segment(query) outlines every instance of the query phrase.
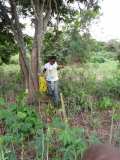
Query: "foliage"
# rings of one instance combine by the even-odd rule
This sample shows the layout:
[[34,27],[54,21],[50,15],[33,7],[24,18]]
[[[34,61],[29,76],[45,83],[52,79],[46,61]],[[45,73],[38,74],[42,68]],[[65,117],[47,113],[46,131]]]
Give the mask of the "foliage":
[[113,120],[115,121],[119,121],[120,119],[120,114],[118,113],[117,115],[117,113],[113,115]]
[[120,82],[119,79],[120,81],[119,77],[120,79],[119,75],[115,75],[117,76],[114,76],[111,78],[106,79],[98,83],[97,86],[95,93],[98,98],[106,96],[110,96],[109,97],[118,99],[120,93],[119,92],[119,84]]
[[22,90],[23,90],[23,88],[21,76],[20,69],[18,63],[17,65],[15,64],[10,64],[8,65],[4,64],[0,66],[0,78],[1,76],[0,83],[0,94],[5,97],[6,96],[9,100],[10,96],[12,99],[12,96],[15,100],[16,95],[15,97],[16,93],[17,93]]
[[111,40],[107,43],[106,44],[106,49],[109,51],[116,52],[114,53],[119,53],[120,43],[119,41],[115,40]]
[[0,106],[1,106],[5,105],[5,101],[4,98],[0,97]]
[[[73,128],[68,125],[61,120],[61,119],[57,117],[53,118],[53,120],[51,124],[45,125],[44,124],[39,118],[36,113],[32,108],[26,106],[22,106],[23,102],[21,97],[25,95],[20,95],[22,96],[18,97],[17,104],[13,104],[9,105],[8,104],[4,102],[3,98],[1,98],[1,102],[0,119],[4,125],[5,129],[5,135],[0,136],[0,145],[2,145],[1,152],[0,156],[4,154],[4,157],[9,156],[11,156],[15,158],[14,152],[9,152],[10,155],[7,155],[7,152],[4,151],[4,147],[7,146],[7,148],[11,149],[11,145],[13,146],[12,148],[17,144],[21,144],[23,147],[23,144],[27,143],[27,139],[31,139],[30,140],[33,145],[36,149],[36,158],[43,158],[47,156],[49,154],[47,153],[52,154],[52,157],[56,157],[59,155],[61,155],[63,159],[70,159],[73,157],[80,158],[82,155],[85,149],[86,149],[87,143],[84,136],[84,130],[81,128]],[[21,98],[21,102],[20,104],[20,100]],[[56,153],[54,156],[54,152]]]
[[[53,1],[51,1],[51,17],[54,17],[55,23],[55,24],[53,23],[51,19],[50,20],[48,24],[48,26],[52,26],[56,28],[57,21],[63,21],[68,24],[68,22],[71,23],[74,19],[76,27],[81,27],[83,24],[84,28],[99,14],[99,9],[100,9],[98,1],[94,0],[90,1],[82,0],[77,1],[75,0],[69,1],[71,0],[66,1],[66,4],[63,0],[57,0],[56,3]],[[8,7],[6,4],[1,1],[0,2],[0,9],[1,7],[0,14],[1,20],[0,25],[1,23],[1,29],[0,31],[10,43],[9,38],[10,38],[14,39],[12,34],[10,34],[11,28],[13,29],[11,26],[12,19],[9,19],[8,12],[10,15]],[[31,22],[33,22],[33,15],[35,16],[34,10],[32,5],[31,4],[28,0],[25,2],[20,0],[16,0],[16,5],[18,9],[18,14],[23,16],[24,17],[30,17]],[[78,10],[73,9],[73,7],[67,7],[69,6],[65,4],[74,5],[75,2],[77,2],[79,6],[80,11]],[[47,6],[49,5],[46,0],[44,3],[46,3],[45,4],[43,9],[44,15],[49,7]],[[26,44],[29,40],[30,48],[32,44],[32,41],[30,37],[24,38]],[[20,24],[21,28],[22,28],[25,26],[22,24]],[[43,1],[40,1],[40,6],[42,5]],[[33,1],[34,5],[36,5],[36,3],[37,2]],[[81,17],[79,18],[75,17],[77,16]],[[28,46],[29,49],[29,45],[25,45]],[[59,18],[58,16],[59,13]],[[79,19],[78,21],[76,20]],[[57,17],[56,15],[57,13]],[[5,27],[5,31],[4,29]]]
[[69,48],[69,56],[70,54],[72,59],[74,54],[74,58],[78,58],[78,62],[81,62],[82,63],[87,61],[90,55],[91,46],[88,44],[90,44],[90,40],[89,36],[85,35],[82,36],[78,33],[80,32],[75,29],[73,29],[70,34],[72,36],[70,37],[69,38],[68,44]]
[[84,109],[86,110],[97,107],[99,108],[106,109],[110,108],[109,109],[115,105],[119,98],[119,79],[120,79],[118,66],[118,62],[116,61],[106,61],[108,62],[100,63],[87,63],[83,65],[75,65],[71,67],[67,67],[63,70],[60,72],[61,78],[60,84],[61,92],[63,92],[65,103],[66,108],[68,114],[73,116],[75,114]]
[[8,63],[10,59],[10,56],[17,53],[18,52],[17,47],[15,44],[13,37],[14,36],[10,33],[2,32],[0,32],[0,57],[2,61],[1,63]]
[[3,146],[0,144],[0,160],[17,160],[16,155],[13,153],[15,152],[13,152],[9,149],[7,147]]
[[43,60],[45,62],[49,61],[48,60],[48,57],[52,55],[55,55],[57,58],[58,62],[65,63],[66,61],[67,49],[65,45],[66,45],[65,38],[64,38],[65,36],[63,32],[62,31],[52,30],[54,31],[50,31],[46,33],[44,40],[44,46],[42,54]]
[[94,132],[90,135],[89,142],[90,145],[95,144],[100,144],[101,142],[101,140],[100,140],[95,132]]
[[10,64],[16,64],[16,66],[19,62],[19,55],[17,54],[13,56],[11,56],[10,60]]
[[87,146],[87,144],[86,143],[83,134],[84,136],[83,132],[84,133],[83,129],[79,128],[72,128],[72,129],[68,127],[66,127],[65,130],[64,130],[59,134],[59,138],[60,140],[63,144],[63,146],[61,150],[64,152],[64,158],[65,160],[68,159],[76,159],[81,158],[83,153],[85,150]]
[[114,53],[110,51],[109,52],[104,50],[102,51],[103,50],[96,52],[92,52],[90,59],[91,62],[94,63],[103,63],[107,62],[111,60],[112,61],[117,60],[117,53],[116,52]]
[[111,108],[113,104],[112,100],[108,97],[104,97],[99,101],[99,105],[98,105],[100,109],[110,109]]
[[[84,134],[84,130],[81,128],[73,128],[66,124],[57,117],[54,117],[52,123],[48,125],[46,132],[43,132],[43,130],[40,130],[37,135],[35,139],[35,143],[37,151],[37,155],[38,157],[43,159],[43,157],[47,154],[47,150],[51,156],[50,158],[54,159],[55,157],[56,159],[58,158],[66,160],[69,159],[69,160],[74,159],[81,158],[82,155],[87,146],[87,142],[85,139]],[[38,151],[42,150],[41,151],[41,152]]]
[[[86,73],[84,72],[86,71],[81,68],[77,69],[75,65],[75,67],[71,69],[69,68],[65,70],[63,70],[61,74],[61,78],[62,80],[60,82],[61,86],[61,91],[63,94],[65,98],[65,104],[67,111],[67,112],[69,116],[73,116],[78,113],[82,110],[86,110],[90,109],[93,102],[91,95],[91,89],[93,86],[95,87],[95,79],[94,75],[90,75],[93,73],[88,74],[88,72]],[[94,89],[94,88],[92,89],[93,91]]]
[[[91,21],[98,15],[99,7],[95,1],[77,1],[79,6],[84,8],[79,8],[80,12],[73,9],[72,7],[75,1],[76,0],[69,0],[67,5],[61,0],[57,1],[58,9],[52,0],[52,12],[51,16],[62,22],[60,28],[55,25],[59,22],[50,19],[49,24],[48,23],[49,28],[44,38],[42,54],[43,61],[46,62],[50,55],[56,55],[59,63],[67,63],[67,66],[60,73],[60,89],[64,96],[65,107],[68,118],[76,116],[81,111],[89,111],[90,115],[88,124],[90,128],[94,130],[99,128],[101,124],[98,113],[97,115],[94,111],[98,109],[107,110],[114,108],[119,109],[120,101],[119,102],[120,92],[120,74],[118,66],[119,62],[119,42],[113,41],[111,43],[99,42],[92,39],[88,31],[88,27]],[[29,144],[36,154],[35,159],[48,159],[64,160],[81,159],[82,155],[88,144],[101,143],[95,132],[94,134],[85,136],[85,130],[82,128],[72,126],[62,120],[62,116],[58,113],[59,111],[50,105],[44,108],[44,111],[40,111],[43,119],[41,119],[33,108],[34,106],[26,106],[26,95],[22,81],[20,70],[18,63],[19,59],[17,46],[15,44],[10,25],[4,16],[1,9],[2,1],[0,1],[0,26],[1,24],[0,33],[0,63],[2,64],[0,67],[0,95],[6,99],[0,98],[0,120],[5,128],[5,134],[0,136],[0,156],[3,156],[1,160],[7,159],[12,160],[16,159],[15,155],[14,146],[19,148],[21,144],[20,152],[25,146],[28,150]],[[34,15],[33,10],[29,1],[17,0],[16,2],[17,6],[17,10],[20,15],[26,17],[30,15]],[[24,35],[25,47],[26,53],[31,52],[33,39]],[[113,115],[114,122],[120,121],[120,116],[118,113]],[[116,143],[119,144],[119,133],[116,132],[115,136],[116,138]],[[46,121],[48,116],[52,119],[51,122]],[[44,8],[43,14],[48,8]],[[34,24],[33,16],[32,16],[31,20]],[[9,10],[9,6],[5,9]],[[58,13],[60,17],[56,17]],[[3,63],[11,63],[8,65]],[[56,113],[57,117],[53,117]],[[11,103],[11,96],[13,100]]]
[[[42,53],[42,57],[44,62],[46,62],[47,61],[49,56],[51,55],[55,55],[57,58],[58,62],[63,63],[79,62],[82,63],[86,62],[90,57],[91,56],[91,52],[95,50],[96,49],[94,49],[96,45],[94,40],[90,37],[90,34],[86,32],[83,34],[81,34],[80,29],[80,25],[79,23],[76,27],[76,19],[70,23],[68,28],[68,24],[64,24],[66,25],[60,30],[52,29],[47,32],[44,39],[44,45]],[[79,16],[77,19],[81,18],[80,17],[80,14]]]
[[12,104],[0,110],[0,120],[2,120],[4,124],[6,129],[6,133],[4,137],[3,135],[3,141],[5,144],[8,143],[20,143],[24,141],[27,137],[32,136],[36,134],[36,130],[39,128],[43,127],[43,125],[40,120],[39,120],[35,111],[31,108],[31,109],[26,106],[20,106],[16,104]]
[[[95,130],[99,128],[100,128],[101,124],[100,116],[99,113],[98,114],[95,110],[95,106],[94,108],[91,108],[91,114],[89,120],[90,127],[94,129],[92,130]],[[93,134],[91,135],[94,136],[89,138],[93,138],[94,141],[94,139],[97,140],[97,138],[96,136],[98,135]],[[92,107],[93,107],[93,106],[92,105]],[[91,140],[92,142],[92,139]]]

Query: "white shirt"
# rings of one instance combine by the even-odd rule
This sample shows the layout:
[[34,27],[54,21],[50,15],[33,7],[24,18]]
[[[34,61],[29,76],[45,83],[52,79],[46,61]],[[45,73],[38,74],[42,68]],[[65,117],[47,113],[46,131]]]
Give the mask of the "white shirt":
[[53,82],[58,80],[59,79],[58,76],[57,68],[58,66],[56,61],[52,66],[49,62],[47,63],[46,63],[44,67],[46,70],[46,80],[48,81],[52,81]]

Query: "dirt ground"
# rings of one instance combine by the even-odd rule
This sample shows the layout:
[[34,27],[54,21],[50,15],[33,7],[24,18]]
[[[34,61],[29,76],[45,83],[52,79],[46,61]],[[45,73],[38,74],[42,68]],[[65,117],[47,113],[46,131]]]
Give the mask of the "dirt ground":
[[[120,121],[113,121],[113,125],[112,122],[112,112],[111,110],[108,110],[104,111],[95,111],[94,113],[86,112],[81,112],[73,118],[72,117],[71,122],[72,126],[77,127],[83,127],[85,130],[87,136],[92,135],[90,134],[95,133],[100,140],[101,142],[105,143],[109,143],[110,141],[110,134],[112,134],[112,136],[111,143],[120,147]],[[112,124],[112,128],[111,127]],[[112,133],[111,132],[112,129]]]

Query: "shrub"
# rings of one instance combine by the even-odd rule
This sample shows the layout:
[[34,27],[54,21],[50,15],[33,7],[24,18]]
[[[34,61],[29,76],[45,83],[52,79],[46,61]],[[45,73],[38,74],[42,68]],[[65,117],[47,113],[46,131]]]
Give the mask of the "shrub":
[[71,69],[71,70],[64,71],[62,74],[62,80],[60,81],[60,85],[61,91],[63,94],[65,98],[64,97],[66,109],[69,116],[73,116],[77,113],[78,113],[82,110],[88,109],[92,107],[93,106],[93,102],[91,94],[93,92],[95,84],[94,76],[93,75],[89,77],[82,69],[77,71],[77,70],[75,71]]
[[18,54],[13,56],[10,58],[10,64],[18,64],[19,62],[19,55]]
[[108,97],[104,97],[100,99],[99,102],[99,106],[97,106],[101,109],[110,109],[111,108],[113,104],[112,100]]
[[6,130],[5,131],[6,133],[4,137],[4,142],[7,143],[20,143],[24,141],[27,137],[35,135],[37,130],[38,129],[42,127],[43,127],[43,125],[38,117],[36,113],[33,109],[26,106],[19,106],[16,104],[8,105],[8,107],[6,103],[5,107],[0,110],[0,121],[2,121],[5,126]]
[[23,90],[21,75],[19,66],[14,64],[8,65],[2,64],[4,65],[0,66],[0,75],[1,79],[0,80],[0,94],[4,96],[4,97],[8,97],[8,99],[10,95],[11,96],[15,97],[15,96],[19,91]]
[[94,93],[98,98],[102,97],[107,96],[111,98],[118,99],[120,95],[120,76],[118,75],[113,76],[115,77],[105,79],[105,80],[97,82],[96,88]]

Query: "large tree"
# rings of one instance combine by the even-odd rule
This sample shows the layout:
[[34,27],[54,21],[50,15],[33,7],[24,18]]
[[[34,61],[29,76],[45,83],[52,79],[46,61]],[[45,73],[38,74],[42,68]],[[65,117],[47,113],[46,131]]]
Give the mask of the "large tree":
[[[29,101],[33,103],[36,99],[36,94],[38,91],[38,69],[40,69],[41,63],[41,51],[42,49],[44,36],[47,30],[47,26],[51,24],[52,24],[53,17],[56,21],[56,25],[57,27],[60,20],[64,21],[66,16],[73,14],[75,10],[73,6],[70,4],[78,3],[78,7],[81,13],[82,10],[96,11],[98,8],[98,0],[0,0],[0,23],[5,26],[5,28],[9,30],[9,32],[13,34],[16,43],[17,43],[19,50],[20,65],[26,82],[26,87],[28,88],[29,94]],[[31,59],[32,60],[28,61],[27,56],[27,50],[26,45],[24,40],[24,36],[22,30],[23,26],[21,24],[19,19],[24,16],[31,16],[30,20],[34,25],[35,30],[32,47],[31,52]]]

